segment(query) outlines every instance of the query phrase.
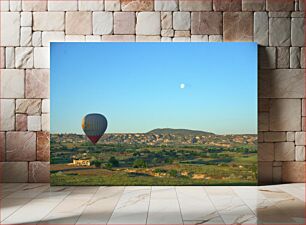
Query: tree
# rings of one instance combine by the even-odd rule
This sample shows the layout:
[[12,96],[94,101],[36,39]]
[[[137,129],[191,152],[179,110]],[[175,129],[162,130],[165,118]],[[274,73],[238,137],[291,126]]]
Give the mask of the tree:
[[218,158],[218,154],[216,153],[211,153],[210,156],[212,158]]
[[106,168],[104,169],[110,169],[108,170],[112,169],[112,164],[108,162],[109,163],[106,163],[104,167]]
[[113,156],[111,157],[110,158],[108,162],[113,166],[111,167],[118,167],[119,165],[119,161]]
[[165,169],[157,168],[152,171],[155,173],[165,173],[168,171]]
[[170,157],[169,157],[165,159],[165,163],[170,164],[174,163],[173,162],[173,159]]
[[173,177],[177,177],[178,175],[178,171],[173,169],[169,171],[169,175]]
[[101,166],[101,161],[97,160],[92,161],[92,165],[93,163],[96,168],[100,168]]
[[136,159],[133,164],[133,167],[136,168],[146,168],[147,166],[146,162],[144,160],[140,159]]
[[152,160],[152,164],[155,165],[157,165],[159,161],[159,159],[157,158],[153,158]]
[[188,177],[192,178],[194,176],[194,172],[190,171],[189,173],[188,171]]
[[140,156],[141,155],[140,152],[135,152],[134,151],[133,156]]

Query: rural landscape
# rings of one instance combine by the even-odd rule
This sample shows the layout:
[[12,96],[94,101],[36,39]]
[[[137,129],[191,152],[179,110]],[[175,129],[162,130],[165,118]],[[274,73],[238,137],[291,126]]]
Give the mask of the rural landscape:
[[93,145],[85,135],[75,134],[51,134],[51,177],[52,185],[225,185],[257,185],[257,135],[251,134],[219,135],[209,132],[181,129],[171,129],[167,128],[152,130],[146,133],[105,133],[97,144]]
[[84,185],[151,186],[238,185],[257,185],[257,114],[258,110],[257,63],[257,43],[182,43],[173,45],[149,43],[65,43],[57,42],[52,44],[51,49],[50,103],[51,163],[51,185]]

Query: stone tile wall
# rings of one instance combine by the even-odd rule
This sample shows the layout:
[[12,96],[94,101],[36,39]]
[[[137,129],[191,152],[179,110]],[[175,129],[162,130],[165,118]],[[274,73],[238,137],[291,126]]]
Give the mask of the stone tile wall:
[[1,0],[0,95],[0,149],[1,181],[6,182],[49,182],[49,41],[56,41],[153,42],[211,42],[254,41],[259,44],[259,154],[259,183],[263,184],[305,181],[305,124],[306,112],[304,70],[305,66],[304,21],[304,0],[298,0],[100,0]]

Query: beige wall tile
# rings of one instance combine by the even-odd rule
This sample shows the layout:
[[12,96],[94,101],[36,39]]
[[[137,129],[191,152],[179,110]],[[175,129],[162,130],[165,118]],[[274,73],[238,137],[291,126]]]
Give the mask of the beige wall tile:
[[20,13],[18,12],[2,12],[0,16],[1,16],[1,42],[1,46],[19,46],[20,38]]
[[266,3],[266,7],[268,11],[292,11],[294,8],[294,0],[267,0]]
[[299,99],[272,99],[271,101],[270,116],[270,130],[273,131],[300,131],[301,129],[301,100]]
[[114,34],[135,34],[136,15],[135,14],[134,12],[115,12],[114,15]]
[[157,0],[159,1],[154,1],[154,7],[155,11],[178,11],[178,0],[173,0],[161,1]]
[[269,21],[269,45],[272,46],[290,46],[291,42],[290,33],[290,18],[270,18]]
[[43,113],[41,117],[42,127],[42,131],[50,131],[50,114],[49,114],[44,113],[44,115]]
[[[104,9],[104,0],[78,0],[78,9],[81,11],[102,11]],[[110,0],[105,0],[105,1],[109,1]]]
[[2,162],[0,163],[0,167],[2,174],[2,176],[0,176],[1,181],[4,182],[28,182],[28,162]]
[[278,142],[280,143],[275,143],[275,150],[274,148],[275,154],[275,160],[278,161],[294,161],[295,157],[295,149],[294,142]]
[[304,71],[300,69],[279,69],[275,70],[260,70],[259,73],[259,97],[264,98],[303,98],[305,94],[304,89],[305,91],[304,82]]
[[47,32],[42,32],[42,45],[48,47],[50,46],[50,42],[64,42],[65,40],[65,33],[60,31],[45,31]]
[[22,10],[25,11],[46,11],[47,9],[47,1],[45,0],[22,0]]
[[295,135],[295,144],[297,145],[304,146],[306,145],[305,141],[306,135],[305,135],[306,133],[304,132],[296,132]]
[[50,166],[49,162],[41,162],[37,161],[35,162],[29,162],[29,182],[44,183],[49,183],[50,181]]
[[272,162],[258,162],[258,181],[259,185],[270,184],[272,183],[273,175],[272,168]]
[[39,115],[41,112],[41,100],[39,99],[16,99],[16,113],[21,113],[31,115]]
[[161,12],[161,28],[164,29],[172,29],[173,27],[173,17],[171,12]]
[[2,69],[0,74],[1,78],[1,90],[0,94],[1,98],[24,98],[24,72],[23,70],[11,69]]
[[0,115],[0,119],[1,117],[0,124],[0,131],[10,131],[15,129],[15,100],[13,99],[0,99],[0,108],[1,106]]
[[49,68],[50,66],[50,60],[49,47],[35,47],[34,50],[34,68],[39,69]]
[[289,68],[290,66],[290,48],[288,47],[277,47],[277,68]]
[[65,27],[65,23],[64,12],[34,12],[33,15],[33,30],[36,31],[63,31]]
[[48,11],[77,11],[78,9],[78,0],[71,0],[67,1],[63,0],[64,1],[56,0],[48,0]]
[[49,113],[50,111],[50,100],[48,99],[43,99],[42,102],[42,113]]
[[254,41],[263,46],[268,46],[269,38],[269,29],[268,16],[267,12],[255,12],[254,15]]
[[121,7],[122,11],[152,11],[154,7],[154,1],[152,0],[121,0]]
[[305,161],[305,146],[296,146],[295,151],[295,161]]
[[137,14],[136,33],[138,35],[160,35],[160,30],[161,26],[160,21],[160,12],[141,12]]
[[21,26],[30,27],[32,26],[32,12],[21,12]]
[[41,131],[42,129],[42,121],[41,116],[33,115],[35,116],[28,116],[27,119],[28,130],[31,131]]
[[213,0],[213,7],[214,11],[230,11],[232,12],[237,11],[241,11],[242,5],[242,4],[241,0]]
[[34,132],[7,132],[6,135],[6,157],[7,161],[32,161],[36,160],[36,133]]
[[85,40],[85,35],[66,35],[65,37],[65,41],[68,42],[85,42],[86,38]]
[[41,69],[35,69],[33,70],[27,70],[26,73],[26,98],[49,98],[49,70]]
[[192,12],[191,15],[191,34],[202,35],[206,34],[211,35],[215,35],[222,34],[222,14],[219,12]]
[[27,115],[25,114],[16,114],[16,131],[27,131]]
[[249,12],[230,12],[225,12],[223,15],[224,19],[223,20],[223,29],[224,41],[253,41],[253,14]]
[[160,42],[161,37],[159,36],[136,36],[136,42]]
[[268,131],[269,129],[269,113],[265,112],[262,112],[258,114],[258,130],[261,131]]
[[258,161],[274,161],[274,143],[259,143],[258,146]]
[[105,0],[105,11],[120,11],[121,7],[120,4],[120,0]]
[[291,23],[291,38],[292,46],[300,46],[300,47],[304,46],[304,41],[305,37],[304,33],[304,18],[292,18]]
[[264,141],[267,142],[285,142],[287,139],[287,133],[285,132],[265,132],[264,135]]
[[37,160],[40,161],[44,161],[48,162],[50,159],[50,136],[49,132],[41,131],[39,132],[37,132]]
[[259,68],[264,69],[275,69],[276,67],[276,48],[274,47],[259,47]]
[[32,28],[30,27],[21,27],[20,45],[21,46],[31,46],[32,40]]
[[190,0],[179,0],[179,7],[180,11],[212,11],[212,0],[206,0],[192,1],[192,3],[190,3]]
[[18,47],[16,48],[15,49],[15,67],[19,69],[22,68],[24,69],[29,68],[33,68],[33,47]]
[[174,12],[173,15],[173,29],[176,30],[189,30],[191,25],[190,13],[188,12]]
[[90,12],[66,12],[65,29],[66,34],[71,35],[85,35],[92,34],[92,13]]
[[264,11],[265,9],[265,0],[242,0],[242,10],[245,11]]
[[93,34],[103,35],[106,34],[112,34],[113,30],[113,13],[111,12],[94,12],[93,15]]
[[284,162],[282,168],[282,181],[285,182],[306,182],[305,176],[306,172],[305,170],[306,166],[305,165],[306,162]]
[[102,37],[102,41],[105,42],[135,42],[136,40],[136,39],[135,35],[103,35]]

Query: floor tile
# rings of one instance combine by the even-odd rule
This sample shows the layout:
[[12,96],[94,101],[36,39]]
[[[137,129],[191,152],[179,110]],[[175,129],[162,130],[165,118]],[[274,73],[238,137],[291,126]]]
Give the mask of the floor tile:
[[147,224],[183,224],[182,215],[181,216],[180,206],[177,198],[176,191],[174,187],[152,187],[150,203]]
[[126,187],[124,192],[117,205],[108,223],[109,224],[146,224],[150,199],[151,187]]
[[47,184],[28,184],[17,191],[10,194],[11,195],[5,196],[8,198],[23,198],[27,197],[28,198],[34,198],[42,192],[47,190],[49,187],[49,185]]
[[25,223],[30,224],[37,223],[44,217],[54,208],[57,206],[62,199],[53,200],[37,199],[33,199],[22,207],[20,208],[2,222],[2,224],[18,224]]
[[17,198],[13,199],[5,198],[1,200],[0,205],[1,221],[5,220],[7,217],[11,215],[16,211],[32,200],[31,198]]
[[80,216],[77,221],[77,224],[106,224],[109,220],[124,190],[124,187],[100,187],[95,194],[91,200],[87,203],[86,207]]
[[203,187],[176,187],[177,194],[179,203],[181,210],[182,216],[184,221],[188,220],[189,221],[204,221],[208,220],[208,221],[216,218],[219,217],[216,210],[214,206],[210,200]]
[[174,187],[170,186],[154,187],[144,187],[140,186],[130,187],[102,187],[84,186],[80,187],[72,186],[62,186],[51,187],[47,184],[1,184],[3,189],[1,203],[1,224],[113,224],[211,224],[305,224],[305,202],[304,198],[305,184],[289,184],[262,186],[250,186],[234,187],[222,186],[216,187],[212,186],[198,187]]

